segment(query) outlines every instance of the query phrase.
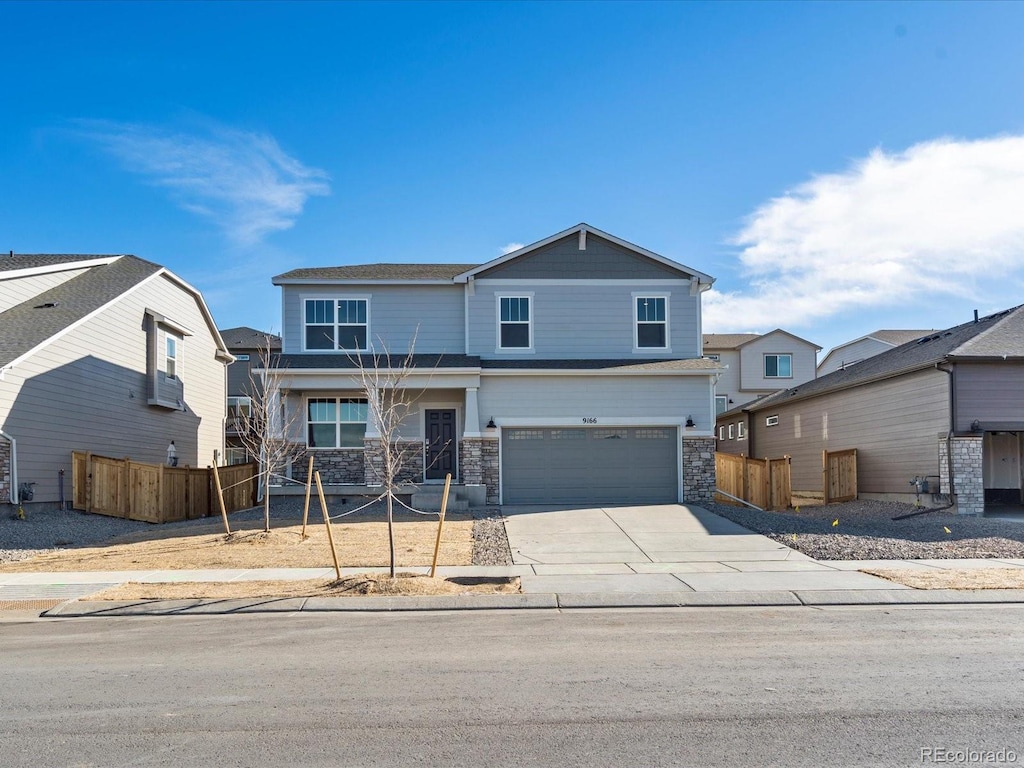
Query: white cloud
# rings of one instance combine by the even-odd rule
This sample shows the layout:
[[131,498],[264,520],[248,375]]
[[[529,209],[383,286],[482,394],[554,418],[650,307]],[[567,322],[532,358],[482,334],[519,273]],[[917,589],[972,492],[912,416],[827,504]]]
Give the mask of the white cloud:
[[[818,176],[758,208],[732,242],[741,247],[740,260],[750,291],[722,293],[714,290],[705,295],[705,328],[717,332],[743,329],[806,326],[842,312],[901,306],[926,300],[989,297],[1000,287],[1013,283],[1018,292],[1024,268],[1024,135],[973,141],[935,140],[892,154],[877,150],[842,173]],[[1020,302],[1007,292],[1007,306]]]
[[522,243],[513,242],[507,244],[501,248],[501,254],[506,255],[510,253],[518,250],[526,246]]
[[203,133],[176,132],[153,126],[105,121],[77,121],[82,134],[122,161],[127,169],[146,177],[155,184],[169,189],[178,205],[186,210],[214,221],[232,241],[245,245],[257,243],[270,233],[290,228],[301,213],[308,198],[314,195],[326,195],[330,191],[325,172],[305,166],[282,150],[272,136],[217,126],[208,127]]

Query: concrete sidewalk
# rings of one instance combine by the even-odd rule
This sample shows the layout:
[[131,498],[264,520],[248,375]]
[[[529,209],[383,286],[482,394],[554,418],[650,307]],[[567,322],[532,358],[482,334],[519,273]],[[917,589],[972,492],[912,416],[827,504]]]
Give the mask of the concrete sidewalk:
[[[111,586],[127,582],[162,583],[198,581],[223,582],[262,580],[332,579],[333,568],[300,569],[176,570],[69,573],[0,573],[0,602],[73,600],[45,613],[55,616],[252,612],[256,611],[395,610],[598,607],[849,605],[1024,602],[1024,590],[918,590],[859,572],[863,568],[921,568],[925,569],[1024,568],[1024,559],[982,560],[818,561],[696,506],[666,505],[608,508],[507,507],[503,510],[514,565],[497,567],[471,566],[438,568],[441,577],[521,577],[522,594],[412,597],[373,597],[158,601],[118,604],[74,601]],[[346,568],[343,575],[384,569]],[[415,573],[426,573],[428,568],[402,568]]]

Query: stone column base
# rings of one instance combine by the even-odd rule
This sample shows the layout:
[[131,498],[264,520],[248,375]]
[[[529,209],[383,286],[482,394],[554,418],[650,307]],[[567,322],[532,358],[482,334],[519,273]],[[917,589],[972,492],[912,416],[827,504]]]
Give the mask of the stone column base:
[[716,483],[715,452],[715,437],[690,437],[683,435],[682,446],[683,501],[693,503],[707,503],[712,501]]

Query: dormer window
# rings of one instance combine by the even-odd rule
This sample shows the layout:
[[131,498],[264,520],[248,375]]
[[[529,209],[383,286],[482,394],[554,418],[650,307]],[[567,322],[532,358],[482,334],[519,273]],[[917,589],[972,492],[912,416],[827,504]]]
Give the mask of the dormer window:
[[353,352],[368,351],[368,300],[364,298],[346,298],[342,299],[305,299],[305,349],[309,351],[330,350],[339,350]]

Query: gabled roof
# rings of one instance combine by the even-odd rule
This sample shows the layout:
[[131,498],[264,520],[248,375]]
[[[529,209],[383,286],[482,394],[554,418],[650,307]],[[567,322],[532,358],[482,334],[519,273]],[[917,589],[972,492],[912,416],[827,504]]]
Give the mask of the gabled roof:
[[17,271],[78,263],[104,259],[114,259],[119,255],[109,255],[89,254],[85,255],[65,254],[12,254],[0,254],[0,272]]
[[783,334],[797,341],[812,347],[816,350],[822,349],[817,345],[780,328],[777,328],[764,334],[747,333],[743,334],[703,334],[703,345],[705,349],[737,349],[747,344],[777,333]]
[[598,229],[585,223],[580,224],[523,247],[480,265],[471,268],[455,276],[456,282],[466,282],[480,273],[519,258],[526,256],[535,251],[557,241],[575,234],[585,237],[588,232],[626,249],[697,279],[702,284],[711,285],[715,279],[710,276]]
[[[881,329],[873,332],[862,338],[872,338],[896,346],[918,339],[926,335],[934,334],[936,329],[910,330]],[[835,347],[839,348],[846,345],[846,344]]]
[[760,334],[746,333],[739,334],[703,334],[703,347],[706,349],[735,349],[745,343],[760,338]]
[[15,255],[13,261],[27,260],[11,269],[24,269],[30,266],[47,266],[46,258],[51,258],[50,264],[71,263],[89,260],[101,260],[86,271],[68,280],[0,313],[0,369],[10,365],[100,310],[123,294],[159,275],[164,275],[194,295],[216,341],[221,356],[231,360],[203,298],[197,290],[160,265],[129,255],[116,257],[65,255],[48,257],[44,255],[23,256]]
[[314,280],[319,282],[324,281],[343,281],[347,282],[363,280],[368,281],[432,281],[449,283],[459,274],[476,266],[471,264],[378,263],[372,264],[306,268],[295,269],[272,278],[274,284]]
[[270,339],[270,349],[281,349],[281,336],[257,330],[250,327],[243,326],[234,328],[226,329],[220,331],[228,350],[251,349],[266,348],[267,339]]
[[758,411],[787,402],[849,388],[870,382],[927,368],[951,359],[1024,359],[1024,304],[1023,305],[922,337],[863,360],[848,368],[835,371],[792,388],[777,392],[733,410]]

